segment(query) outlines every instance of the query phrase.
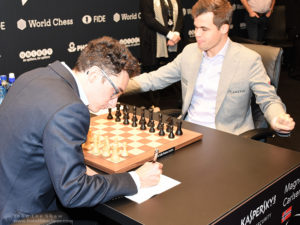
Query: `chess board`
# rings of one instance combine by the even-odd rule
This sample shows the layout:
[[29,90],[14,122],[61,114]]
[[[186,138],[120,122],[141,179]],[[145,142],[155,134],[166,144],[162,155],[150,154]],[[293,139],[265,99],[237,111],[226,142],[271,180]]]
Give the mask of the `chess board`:
[[[83,146],[83,151],[86,163],[86,164],[101,170],[107,173],[116,173],[125,172],[141,165],[145,162],[153,159],[155,148],[159,148],[159,156],[166,154],[169,152],[174,151],[202,139],[202,134],[181,128],[184,134],[180,136],[176,136],[172,139],[168,138],[168,133],[166,132],[165,136],[158,136],[159,131],[156,127],[159,121],[155,121],[155,127],[156,131],[153,133],[149,133],[149,127],[145,130],[141,130],[139,125],[136,127],[132,127],[131,124],[125,126],[122,119],[120,122],[115,122],[115,119],[109,120],[107,118],[107,114],[91,117],[91,122],[88,137],[95,136],[106,137],[111,145],[117,142],[121,150],[122,148],[122,143],[126,142],[127,148],[128,156],[121,156],[116,160],[114,160],[110,157],[104,157],[101,153],[101,148],[97,154],[95,154],[92,149],[94,144],[88,140]],[[176,126],[174,126],[174,134],[176,131]]]

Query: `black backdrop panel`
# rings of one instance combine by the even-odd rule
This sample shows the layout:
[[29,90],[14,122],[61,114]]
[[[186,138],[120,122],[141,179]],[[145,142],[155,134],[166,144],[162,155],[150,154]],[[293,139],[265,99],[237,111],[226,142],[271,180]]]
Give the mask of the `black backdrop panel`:
[[[0,0],[0,74],[7,74],[13,71],[17,76],[24,72],[37,67],[46,65],[56,60],[60,60],[64,61],[72,68],[80,52],[89,40],[105,35],[114,37],[124,43],[137,58],[139,58],[139,42],[138,25],[140,17],[139,6],[139,0],[111,0],[107,1],[95,0],[19,0],[13,1],[9,0]],[[183,36],[185,44],[194,41],[193,21],[190,14],[192,6],[197,0],[183,0],[185,23]]]

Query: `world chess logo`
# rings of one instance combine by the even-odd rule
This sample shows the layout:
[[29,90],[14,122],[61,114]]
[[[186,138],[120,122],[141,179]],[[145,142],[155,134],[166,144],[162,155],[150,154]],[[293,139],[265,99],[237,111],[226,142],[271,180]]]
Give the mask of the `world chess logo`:
[[24,19],[20,19],[17,21],[17,25],[18,29],[22,30],[26,29],[27,25],[26,21]]
[[29,0],[21,0],[22,5],[24,6],[28,1]]
[[120,18],[120,14],[119,13],[115,13],[113,17],[113,19],[115,22],[119,22],[121,17]]

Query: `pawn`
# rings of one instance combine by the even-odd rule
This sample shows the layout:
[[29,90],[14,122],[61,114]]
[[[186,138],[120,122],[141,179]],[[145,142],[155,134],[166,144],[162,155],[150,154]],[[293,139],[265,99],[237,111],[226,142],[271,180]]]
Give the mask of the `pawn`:
[[112,109],[110,108],[108,108],[108,113],[109,111],[107,118],[109,120],[113,119],[112,113]]
[[178,137],[179,136],[183,135],[182,128],[182,121],[179,121],[177,124],[177,129],[175,133]]
[[128,156],[127,146],[127,142],[123,142],[123,148],[121,152],[121,156],[126,157]]
[[155,133],[154,122],[152,119],[150,122],[150,127],[149,132],[151,133]]
[[173,132],[173,125],[170,125],[170,132],[168,136],[168,138],[172,139],[176,137],[175,136]]
[[161,123],[160,129],[159,132],[159,136],[164,136],[165,135],[164,128],[164,123]]

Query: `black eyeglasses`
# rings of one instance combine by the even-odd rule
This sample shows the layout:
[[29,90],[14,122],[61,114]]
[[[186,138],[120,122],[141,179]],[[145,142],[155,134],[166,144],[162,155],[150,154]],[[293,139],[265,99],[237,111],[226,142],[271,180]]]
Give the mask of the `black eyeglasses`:
[[105,71],[100,68],[99,68],[101,72],[108,81],[112,86],[114,88],[114,92],[112,96],[111,95],[111,99],[113,99],[117,98],[124,93],[123,92],[123,91],[118,88],[109,77],[106,73]]

